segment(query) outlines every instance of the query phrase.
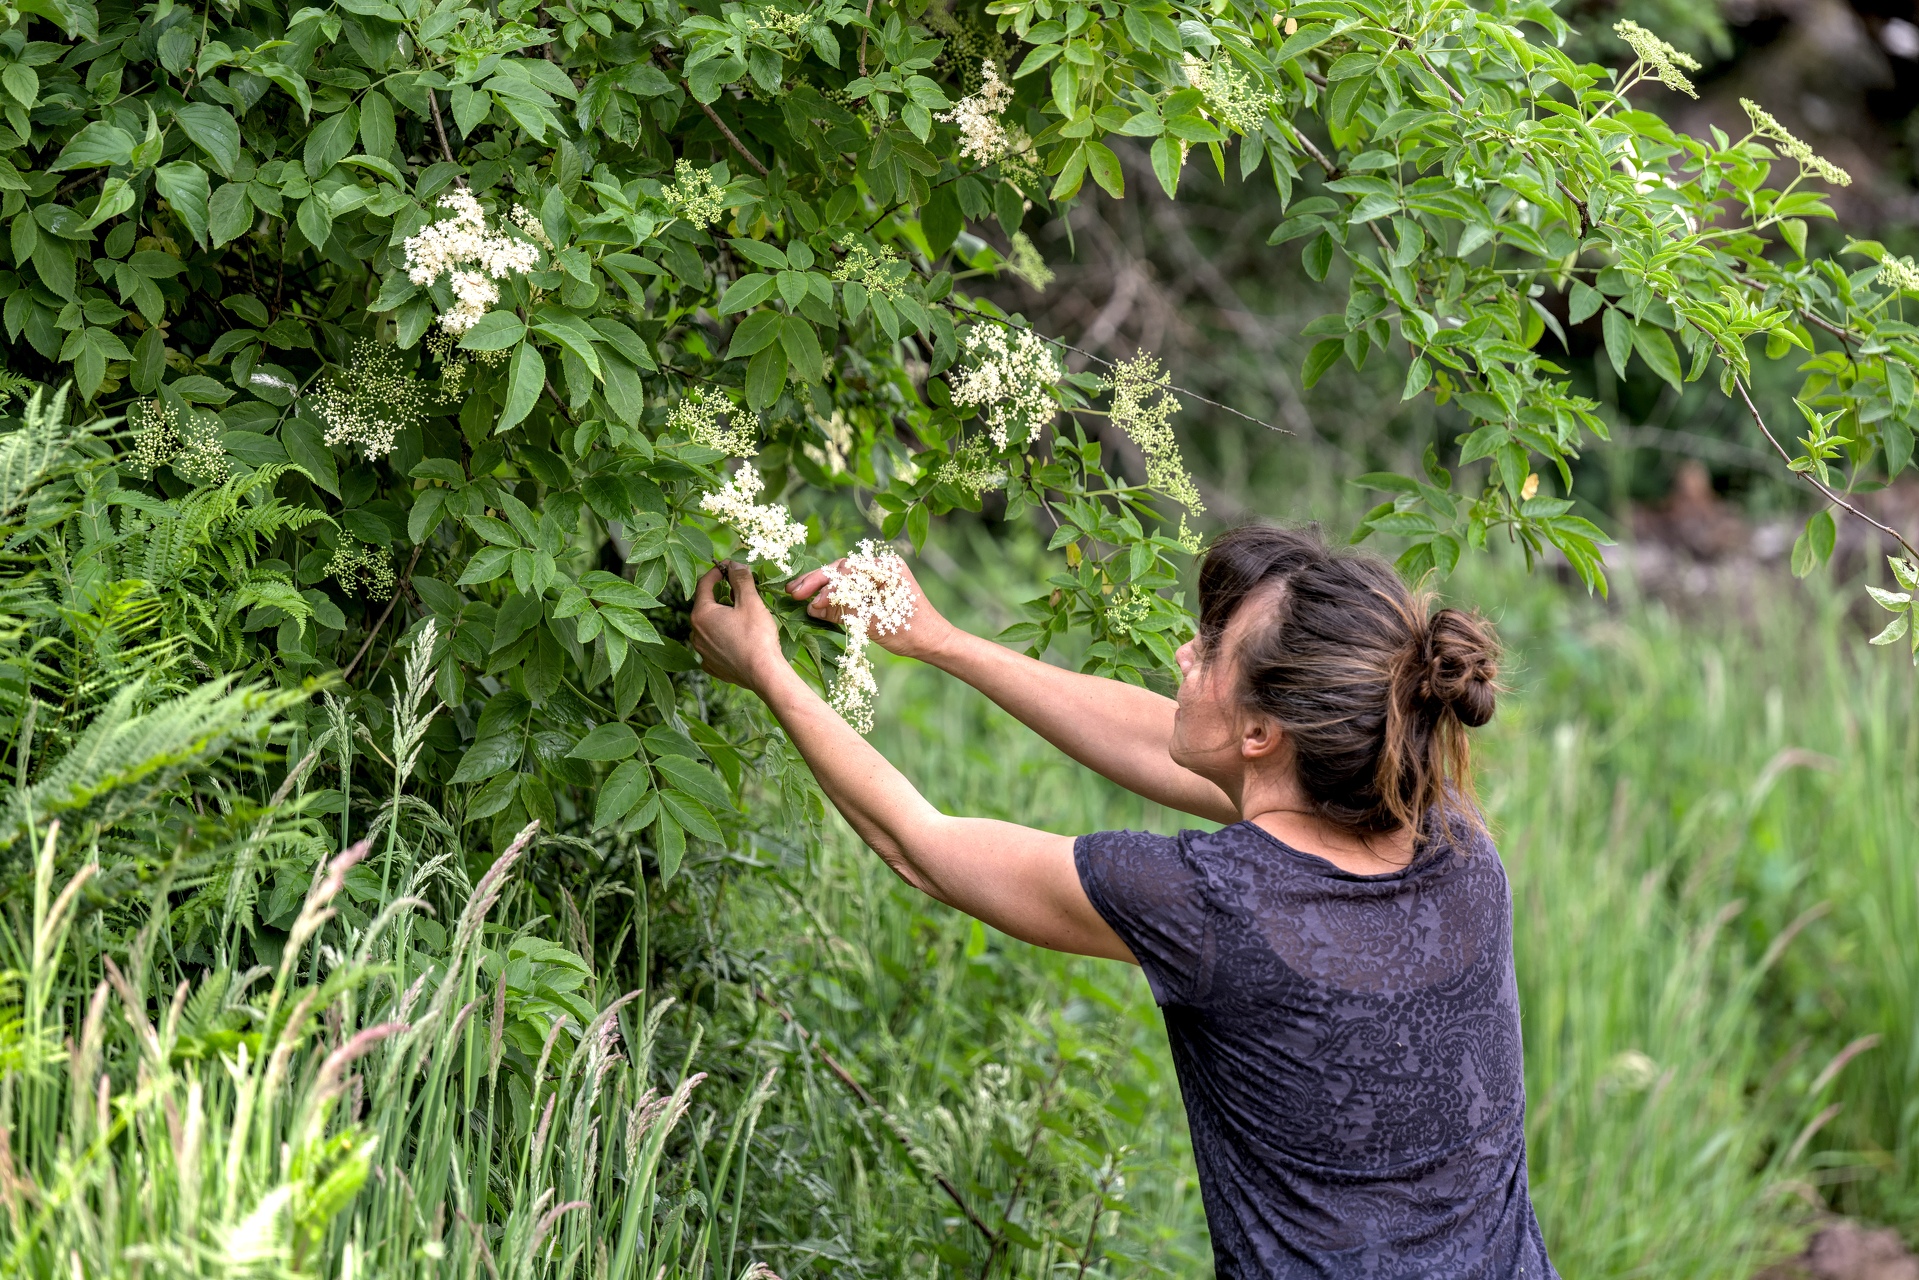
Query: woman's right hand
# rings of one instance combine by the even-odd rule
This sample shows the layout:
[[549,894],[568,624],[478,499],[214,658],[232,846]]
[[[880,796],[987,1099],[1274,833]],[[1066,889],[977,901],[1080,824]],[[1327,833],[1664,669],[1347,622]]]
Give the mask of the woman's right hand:
[[[915,607],[908,627],[883,635],[873,635],[871,639],[893,654],[928,660],[957,632],[957,628],[934,608],[908,567],[905,578],[913,593]],[[809,601],[808,616],[838,624],[843,621],[841,609],[827,602],[825,588],[829,582],[824,568],[811,571],[790,582],[787,589],[792,598]],[[843,559],[833,567],[844,567]]]

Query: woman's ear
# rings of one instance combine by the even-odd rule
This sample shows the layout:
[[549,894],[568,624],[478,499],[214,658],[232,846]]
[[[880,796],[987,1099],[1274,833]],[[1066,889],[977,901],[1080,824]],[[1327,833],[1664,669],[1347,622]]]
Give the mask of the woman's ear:
[[1244,718],[1241,728],[1241,756],[1250,763],[1276,757],[1285,741],[1283,731],[1269,717],[1261,715],[1249,715]]

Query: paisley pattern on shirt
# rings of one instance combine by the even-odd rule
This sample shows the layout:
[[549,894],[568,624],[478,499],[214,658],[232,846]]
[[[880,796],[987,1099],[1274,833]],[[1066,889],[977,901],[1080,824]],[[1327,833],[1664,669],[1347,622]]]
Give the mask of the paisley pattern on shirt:
[[1549,1280],[1554,1277],[1527,1193],[1521,1032],[1512,957],[1510,891],[1497,852],[1483,835],[1427,841],[1408,869],[1384,876],[1357,876],[1284,844],[1252,823],[1212,833],[1101,832],[1076,841],[1076,863],[1088,898],[1138,958],[1163,1011],[1191,1127],[1201,1186],[1221,1280],[1290,1280],[1295,1277]]

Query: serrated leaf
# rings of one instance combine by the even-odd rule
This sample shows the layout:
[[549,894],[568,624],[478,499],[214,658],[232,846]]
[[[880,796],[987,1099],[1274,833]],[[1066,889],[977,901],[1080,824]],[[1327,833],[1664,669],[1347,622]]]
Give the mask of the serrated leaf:
[[495,428],[495,434],[505,432],[526,418],[536,403],[545,386],[546,374],[544,359],[531,343],[522,343],[512,359],[506,400]]
[[567,753],[569,758],[603,762],[628,759],[639,750],[639,738],[631,726],[620,721],[598,725]]
[[617,766],[601,785],[596,800],[593,823],[595,831],[610,826],[628,815],[652,789],[651,777],[645,764],[636,760],[629,760]]

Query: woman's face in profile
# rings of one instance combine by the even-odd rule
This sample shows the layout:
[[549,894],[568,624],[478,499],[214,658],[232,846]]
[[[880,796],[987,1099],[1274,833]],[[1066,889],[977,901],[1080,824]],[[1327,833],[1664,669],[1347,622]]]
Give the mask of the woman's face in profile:
[[1170,755],[1174,762],[1233,792],[1246,764],[1241,748],[1243,713],[1239,697],[1240,680],[1236,655],[1248,615],[1256,612],[1241,604],[1222,633],[1209,643],[1197,636],[1175,651],[1181,675]]

